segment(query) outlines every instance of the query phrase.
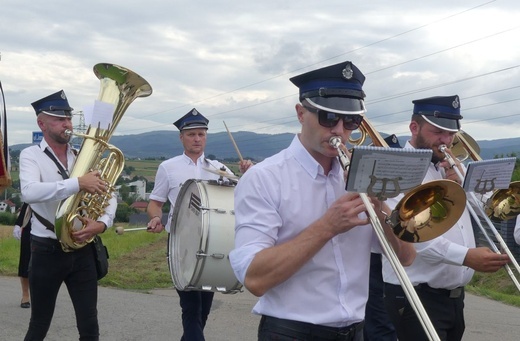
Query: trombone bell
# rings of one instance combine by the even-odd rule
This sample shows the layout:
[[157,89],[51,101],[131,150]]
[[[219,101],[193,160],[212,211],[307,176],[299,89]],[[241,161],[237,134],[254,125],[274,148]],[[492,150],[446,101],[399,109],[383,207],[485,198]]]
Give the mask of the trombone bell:
[[494,222],[499,222],[516,218],[520,213],[520,181],[517,181],[510,184],[509,188],[505,189],[496,190],[488,200],[485,206],[485,214]]
[[477,156],[480,152],[480,148],[477,142],[467,133],[461,130],[455,136],[450,149],[453,155],[461,162],[462,162],[469,158],[473,158],[472,152],[473,154],[474,152]]
[[451,228],[458,220],[464,211],[466,200],[466,194],[462,187],[450,180],[436,180],[421,185],[415,188],[404,196],[396,206],[390,217],[390,224],[398,238],[407,242],[424,242],[435,238],[443,234]]

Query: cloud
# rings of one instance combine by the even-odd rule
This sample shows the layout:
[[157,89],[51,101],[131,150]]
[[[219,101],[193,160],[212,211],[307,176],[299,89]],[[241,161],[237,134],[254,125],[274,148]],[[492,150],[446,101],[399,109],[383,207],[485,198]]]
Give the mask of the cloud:
[[130,105],[114,134],[135,134],[149,131],[174,129],[171,123],[195,106],[209,118],[212,132],[224,131],[223,120],[232,131],[246,130],[266,133],[297,132],[300,127],[293,112],[298,90],[289,82],[289,77],[317,68],[351,59],[367,76],[364,88],[367,94],[368,117],[381,132],[406,135],[412,100],[429,96],[459,94],[462,102],[463,128],[476,139],[494,139],[519,136],[518,90],[520,45],[516,44],[520,6],[516,1],[458,2],[443,0],[427,3],[407,0],[358,2],[354,3],[341,0],[284,2],[268,0],[260,2],[239,2],[227,0],[186,2],[99,0],[79,2],[71,6],[69,1],[59,0],[46,3],[8,0],[3,2],[0,20],[2,35],[0,78],[4,88],[8,112],[9,144],[31,143],[31,132],[38,128],[30,103],[63,88],[77,112],[97,98],[100,85],[92,70],[94,65],[102,62],[113,63],[129,68],[144,77],[154,87],[151,97],[137,99]]

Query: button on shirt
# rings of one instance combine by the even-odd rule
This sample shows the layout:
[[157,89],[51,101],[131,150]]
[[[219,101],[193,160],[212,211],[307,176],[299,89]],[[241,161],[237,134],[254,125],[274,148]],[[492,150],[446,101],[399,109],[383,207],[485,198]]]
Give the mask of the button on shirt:
[[[230,254],[230,260],[235,273],[240,282],[244,283],[246,271],[257,252],[291,240],[322,216],[335,200],[346,193],[342,167],[334,160],[332,170],[326,176],[323,169],[302,145],[296,135],[290,146],[286,149],[249,169],[239,181],[235,191],[235,248]],[[334,237],[289,279],[266,292],[253,308],[253,313],[335,327],[341,327],[363,320],[368,292],[369,263],[371,246],[378,244],[371,225],[362,225]]]
[[[57,166],[54,162],[43,150],[48,149],[54,154],[44,138],[39,145],[35,145],[25,148],[20,154],[20,169],[23,170],[20,174],[20,182],[23,201],[30,204],[31,209],[53,224],[54,224],[56,211],[61,201],[79,192],[79,183],[77,177],[71,178],[64,180]],[[39,237],[57,239],[56,234],[48,229],[33,215],[31,219],[32,227],[31,234]],[[112,225],[117,205],[116,197],[113,197],[110,202],[110,206],[106,208],[106,213],[98,218],[97,220],[105,223],[108,228]],[[68,168],[62,165],[69,175],[76,158],[69,145],[67,152],[67,164]]]
[[[450,290],[467,284],[471,279],[475,271],[462,265],[469,248],[475,248],[475,239],[469,212],[466,207],[461,217],[455,225],[442,235],[429,241],[414,244],[417,252],[416,257],[412,265],[404,268],[412,284],[427,283],[430,287]],[[383,278],[385,282],[397,285],[401,285],[400,284],[387,258],[383,256]],[[445,177],[444,169],[441,168],[437,169],[432,162],[422,183],[426,183],[430,181],[444,179]],[[387,200],[387,203],[390,208],[394,208],[403,196],[403,194]],[[415,148],[407,142],[405,148]]]
[[183,154],[169,159],[161,163],[158,168],[155,179],[155,184],[149,198],[163,203],[167,201],[171,202],[171,207],[167,223],[164,228],[169,232],[174,208],[177,197],[184,182],[190,179],[211,180],[217,180],[221,177],[204,169],[209,169],[217,171],[224,167],[228,173],[233,174],[225,165],[217,161],[206,159],[203,153],[197,160],[195,164],[192,159],[183,153]]

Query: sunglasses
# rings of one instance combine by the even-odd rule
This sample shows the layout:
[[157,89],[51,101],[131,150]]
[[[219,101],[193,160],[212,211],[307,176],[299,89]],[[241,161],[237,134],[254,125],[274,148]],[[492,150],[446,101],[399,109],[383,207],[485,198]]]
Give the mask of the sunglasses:
[[363,120],[363,116],[359,115],[354,115],[340,114],[327,111],[303,105],[305,109],[313,113],[318,115],[318,121],[321,126],[329,128],[336,126],[339,120],[343,120],[343,125],[344,129],[349,130],[354,130],[358,129],[360,125]]

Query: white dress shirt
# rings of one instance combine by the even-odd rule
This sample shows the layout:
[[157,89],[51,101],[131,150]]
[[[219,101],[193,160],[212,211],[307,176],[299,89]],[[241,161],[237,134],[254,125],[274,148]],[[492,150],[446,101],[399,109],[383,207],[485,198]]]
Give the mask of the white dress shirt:
[[[455,225],[442,235],[429,241],[414,244],[417,252],[416,258],[412,264],[404,269],[413,285],[421,283],[427,283],[430,287],[446,289],[450,290],[467,284],[471,279],[475,271],[462,265],[469,248],[475,248],[475,239],[469,212],[466,207],[461,217]],[[400,285],[399,281],[386,257],[383,257],[383,276],[384,282]],[[438,170],[432,162],[422,183],[445,178],[444,169],[440,168]],[[387,200],[388,205],[392,210],[404,195],[401,195]],[[407,141],[405,148],[414,148]]]
[[203,154],[199,157],[196,163],[184,153],[162,162],[159,166],[156,174],[154,187],[150,195],[150,199],[164,203],[169,200],[171,207],[165,229],[169,233],[174,208],[177,197],[184,182],[190,179],[211,180],[218,180],[220,176],[205,170],[210,169],[218,172],[223,166],[228,173],[233,174],[224,164],[214,160],[207,160]]
[[[80,191],[78,178],[71,178],[64,180],[56,164],[43,150],[48,149],[54,154],[57,161],[61,163],[47,143],[44,137],[39,145],[35,145],[25,148],[20,154],[20,182],[23,201],[31,205],[31,209],[53,224],[54,224],[56,211],[61,201]],[[31,234],[39,237],[57,239],[56,234],[48,229],[33,215],[31,219]],[[108,207],[106,207],[104,214],[96,220],[102,222],[108,227],[112,226],[117,206],[117,199],[113,196]],[[67,153],[67,167],[62,164],[68,175],[72,169],[76,158],[70,146],[68,146]]]
[[[244,283],[245,275],[252,260],[259,251],[291,240],[322,216],[335,200],[346,193],[342,167],[336,159],[329,174],[325,175],[323,169],[301,144],[300,139],[296,135],[290,146],[286,149],[249,169],[239,181],[235,191],[235,248],[230,254],[230,260],[235,273],[240,282]],[[363,320],[368,293],[368,286],[371,246],[379,244],[370,224],[356,227],[333,238],[289,279],[266,292],[253,308],[253,313],[335,327],[345,326]]]
[[516,242],[516,243],[520,245],[520,215],[516,217],[516,223],[514,231],[514,238]]

